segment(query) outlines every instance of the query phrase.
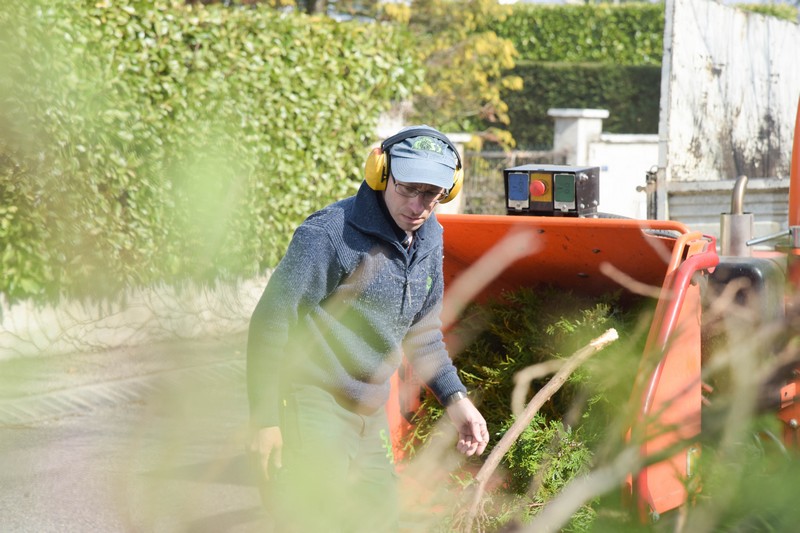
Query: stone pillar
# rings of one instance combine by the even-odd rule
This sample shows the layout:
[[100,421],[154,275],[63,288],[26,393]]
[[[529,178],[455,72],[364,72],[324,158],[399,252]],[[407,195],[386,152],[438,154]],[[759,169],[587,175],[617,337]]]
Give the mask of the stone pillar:
[[603,119],[608,118],[610,111],[601,109],[592,109],[554,108],[548,110],[548,115],[555,119],[554,145],[553,149],[557,152],[562,152],[566,154],[566,161],[567,165],[582,166],[588,165],[589,143],[598,139],[602,133]]

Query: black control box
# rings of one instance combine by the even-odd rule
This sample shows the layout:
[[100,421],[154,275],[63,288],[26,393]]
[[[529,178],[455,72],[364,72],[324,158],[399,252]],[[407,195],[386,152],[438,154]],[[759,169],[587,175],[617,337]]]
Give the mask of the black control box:
[[530,164],[503,170],[507,213],[513,215],[596,217],[599,203],[599,167],[584,167]]

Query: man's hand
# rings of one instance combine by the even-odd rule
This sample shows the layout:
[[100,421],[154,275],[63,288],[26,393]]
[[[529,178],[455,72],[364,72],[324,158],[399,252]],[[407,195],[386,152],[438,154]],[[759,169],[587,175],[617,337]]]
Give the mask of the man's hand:
[[483,417],[477,409],[468,398],[463,398],[450,405],[446,408],[448,415],[458,431],[459,437],[457,445],[458,451],[468,456],[479,455],[484,451],[489,441],[489,435],[486,423]]
[[251,451],[259,455],[261,465],[265,478],[269,480],[270,463],[277,469],[282,468],[282,452],[283,442],[280,427],[270,427],[262,428],[253,434],[250,445]]

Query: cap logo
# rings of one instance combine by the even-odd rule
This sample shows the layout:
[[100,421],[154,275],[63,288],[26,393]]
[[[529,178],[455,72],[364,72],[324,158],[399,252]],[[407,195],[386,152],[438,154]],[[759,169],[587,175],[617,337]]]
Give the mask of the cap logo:
[[431,137],[418,137],[413,141],[412,148],[418,150],[434,152],[438,154],[443,154],[443,150],[442,146],[438,143]]

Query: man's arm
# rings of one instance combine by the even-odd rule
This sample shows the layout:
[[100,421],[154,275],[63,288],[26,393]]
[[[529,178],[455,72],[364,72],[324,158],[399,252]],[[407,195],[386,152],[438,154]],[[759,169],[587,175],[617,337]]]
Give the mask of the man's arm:
[[252,434],[249,448],[260,455],[260,459],[265,475],[269,478],[270,466],[280,468],[283,442],[280,426],[281,369],[287,353],[290,332],[309,310],[320,303],[330,292],[340,274],[341,268],[329,237],[319,227],[304,225],[296,231],[284,257],[273,273],[250,321],[247,351],[247,382]]
[[404,343],[404,350],[417,373],[446,408],[448,414],[459,434],[457,449],[468,456],[482,453],[488,444],[489,436],[485,420],[478,410],[466,396],[466,389],[460,379],[444,344],[440,317],[443,292],[442,276],[438,275],[434,281],[428,302],[420,316],[411,329]]

